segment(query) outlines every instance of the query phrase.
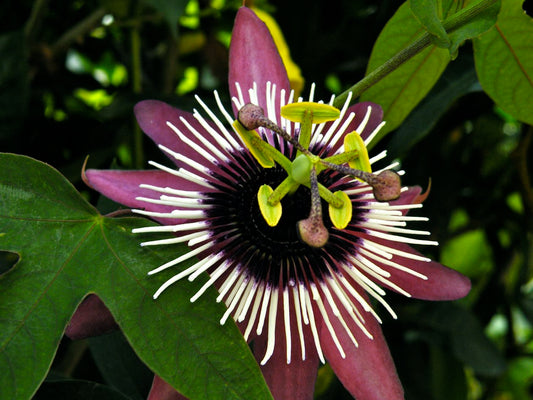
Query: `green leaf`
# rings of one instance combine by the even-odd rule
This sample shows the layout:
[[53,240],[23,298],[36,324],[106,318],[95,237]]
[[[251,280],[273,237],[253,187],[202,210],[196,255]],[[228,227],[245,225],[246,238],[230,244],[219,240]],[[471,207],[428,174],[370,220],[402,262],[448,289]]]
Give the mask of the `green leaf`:
[[23,156],[4,154],[0,156],[0,224],[3,233],[0,237],[0,249],[19,255],[19,262],[0,278],[0,371],[0,398],[7,400],[31,397],[45,377],[66,325],[77,306],[88,293],[96,293],[110,310],[137,354],[149,368],[189,398],[198,399],[228,398],[237,399],[260,399],[271,398],[256,362],[235,325],[230,322],[221,327],[219,320],[224,311],[224,306],[215,302],[216,289],[209,290],[193,305],[188,299],[207,281],[205,277],[194,282],[178,283],[156,302],[151,296],[161,284],[176,272],[172,271],[148,277],[146,272],[186,251],[184,247],[170,246],[155,250],[137,245],[143,238],[131,233],[131,229],[154,224],[141,218],[124,218],[116,219],[103,217],[55,170],[45,164]]
[[449,48],[451,43],[447,33],[442,24],[442,16],[441,1],[433,0],[410,0],[410,7],[413,14],[429,33],[435,37],[433,41],[438,47]]
[[533,124],[533,67],[533,20],[524,13],[521,7],[523,1],[517,0],[505,0],[503,4],[496,25],[486,33],[474,40],[474,57],[479,80],[483,88],[498,106],[519,120],[529,124]]
[[[422,100],[436,82],[446,67],[450,59],[448,50],[440,48],[434,45],[430,46],[403,64],[376,84],[363,93],[360,101],[371,101],[381,105],[384,112],[384,120],[388,122],[379,133],[378,139],[383,137],[389,132],[398,127],[415,106]],[[374,45],[367,69],[368,74],[410,44],[425,31],[423,27],[410,11],[409,4],[405,2],[385,26]]]

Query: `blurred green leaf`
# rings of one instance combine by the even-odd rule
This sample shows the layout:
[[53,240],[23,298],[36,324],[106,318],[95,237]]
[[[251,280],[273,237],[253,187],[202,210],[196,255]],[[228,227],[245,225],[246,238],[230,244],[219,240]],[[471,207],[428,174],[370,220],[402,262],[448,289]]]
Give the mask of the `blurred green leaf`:
[[106,383],[117,390],[126,395],[131,399],[143,400],[146,396],[149,390],[154,376],[151,372],[136,355],[120,330],[109,334],[89,338],[89,346],[94,360],[98,368]]
[[[431,45],[420,53],[404,63],[394,71],[362,94],[361,101],[370,101],[380,104],[384,111],[384,119],[387,123],[377,136],[382,137],[400,125],[413,108],[423,99],[436,82],[446,67],[450,59],[448,50]],[[368,74],[411,43],[425,31],[410,10],[409,3],[404,3],[385,26],[374,45],[366,73]]]
[[108,94],[106,90],[103,89],[91,90],[80,88],[74,92],[75,97],[82,101],[88,106],[98,111],[105,107],[110,105],[113,101],[113,94]]
[[98,383],[80,380],[59,380],[55,381],[46,381],[37,392],[33,398],[33,400],[60,400],[64,399],[87,400],[129,400],[129,398],[123,394],[107,386]]
[[499,398],[517,400],[531,400],[531,388],[533,384],[533,357],[521,357],[510,361],[507,372],[499,381],[497,385],[497,391],[500,396]]
[[212,289],[192,305],[189,300],[207,279],[176,285],[169,295],[155,302],[151,296],[161,284],[173,275],[175,271],[148,278],[147,271],[175,257],[187,248],[172,245],[160,250],[149,250],[138,245],[142,239],[131,233],[132,229],[153,224],[141,218],[106,218],[99,215],[59,173],[45,164],[27,157],[5,154],[0,156],[0,215],[3,234],[0,238],[0,249],[18,254],[20,258],[16,266],[0,277],[0,319],[2,326],[0,333],[0,399],[30,398],[45,377],[66,325],[77,306],[88,293],[96,293],[110,310],[137,354],[152,370],[187,396],[198,399],[226,398],[257,399],[271,398],[256,363],[236,326],[230,322],[221,327],[219,320],[224,311],[223,305],[215,302],[216,290]]
[[502,357],[495,346],[485,335],[483,328],[474,316],[467,310],[453,303],[435,303],[423,305],[417,314],[417,320],[420,324],[425,325],[437,331],[445,333],[449,337],[452,354],[459,360],[472,368],[477,374],[489,376],[495,376],[502,373],[506,367],[504,358]]
[[453,265],[454,269],[470,277],[478,277],[489,274],[494,268],[490,246],[483,231],[481,230],[473,230],[461,234],[455,237],[444,244],[441,249],[441,262],[446,265]]
[[26,115],[29,96],[29,81],[27,55],[25,43],[25,38],[22,31],[16,31],[0,35],[0,53],[1,57],[0,68],[0,140],[19,133]]
[[533,67],[533,20],[522,11],[522,0],[505,0],[503,4],[496,25],[486,33],[474,40],[474,54],[477,73],[482,87],[498,106],[519,120],[529,124],[533,124]]
[[434,42],[438,47],[449,48],[451,44],[450,40],[446,31],[442,24],[443,14],[441,1],[433,0],[410,0],[410,7],[413,14],[429,33],[434,36]]
[[154,8],[165,18],[174,37],[177,37],[178,33],[177,28],[179,19],[183,14],[187,5],[189,2],[189,0],[143,0],[145,4],[149,5]]
[[74,73],[80,74],[87,73],[91,73],[94,68],[94,63],[85,55],[74,49],[68,49],[66,56],[65,65],[68,70]]
[[423,100],[409,115],[392,136],[388,146],[389,155],[393,158],[402,156],[407,152],[420,140],[432,131],[439,120],[446,112],[453,103],[460,97],[468,93],[481,90],[477,80],[472,57],[462,56],[451,64],[445,71],[437,83]]
[[460,400],[467,399],[467,389],[465,372],[460,362],[448,352],[436,346],[430,346],[430,352],[431,372],[430,377],[433,397],[432,400]]

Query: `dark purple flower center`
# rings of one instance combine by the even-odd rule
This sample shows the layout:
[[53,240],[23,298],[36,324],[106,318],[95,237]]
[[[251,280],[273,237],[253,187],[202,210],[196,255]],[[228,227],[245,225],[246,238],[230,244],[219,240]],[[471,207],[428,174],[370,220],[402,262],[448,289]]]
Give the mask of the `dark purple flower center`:
[[[306,280],[311,276],[315,276],[321,280],[330,275],[328,265],[336,272],[336,264],[345,260],[357,242],[357,237],[352,234],[334,229],[327,212],[323,216],[323,224],[330,232],[330,239],[323,248],[314,248],[299,240],[296,227],[297,222],[307,217],[309,213],[311,196],[308,188],[302,185],[292,194],[285,196],[282,201],[283,213],[278,225],[272,227],[267,224],[258,207],[257,194],[260,186],[266,184],[276,188],[286,177],[286,173],[281,167],[263,168],[247,154],[242,156],[241,166],[233,165],[229,167],[237,169],[247,165],[251,166],[236,177],[231,188],[222,185],[218,187],[219,192],[209,194],[211,207],[206,214],[212,225],[212,231],[227,257],[245,266],[247,273],[257,280],[276,285],[281,281],[284,286],[290,282]],[[329,188],[340,175],[336,172],[327,170],[321,173],[318,178],[319,182]],[[233,228],[240,234],[239,239],[226,243],[226,236],[220,234]],[[362,210],[354,209],[353,220],[357,219]],[[336,190],[347,189],[342,185],[337,185]],[[322,199],[324,210],[328,204]]]

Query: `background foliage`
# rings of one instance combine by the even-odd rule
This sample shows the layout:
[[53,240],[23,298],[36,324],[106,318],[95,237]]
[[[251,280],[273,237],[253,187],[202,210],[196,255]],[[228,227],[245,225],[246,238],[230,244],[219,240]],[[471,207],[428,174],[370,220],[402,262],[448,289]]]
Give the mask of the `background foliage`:
[[[408,399],[530,399],[533,393],[533,194],[531,186],[533,83],[531,19],[524,14],[517,22],[504,22],[478,38],[493,22],[448,39],[431,13],[420,13],[426,2],[412,1],[413,16],[407,2],[394,18],[399,2],[354,0],[323,2],[269,0],[254,2],[273,14],[282,28],[294,61],[301,67],[307,90],[311,82],[317,83],[317,98],[328,99],[331,93],[341,93],[384,60],[402,47],[398,33],[425,28],[434,34],[431,51],[444,59],[420,74],[431,77],[424,88],[394,88],[385,80],[362,96],[385,105],[401,103],[390,116],[390,133],[379,142],[377,150],[387,148],[391,157],[400,159],[407,173],[403,183],[426,186],[431,179],[431,193],[424,207],[433,237],[442,245],[425,253],[471,277],[474,288],[468,297],[455,303],[426,303],[389,294],[400,318],[383,324]],[[68,268],[90,268],[91,258],[69,248],[69,239],[54,221],[71,221],[87,240],[85,252],[105,248],[104,240],[110,235],[126,241],[124,228],[148,223],[138,219],[119,222],[101,216],[118,208],[88,189],[79,178],[85,156],[89,155],[90,168],[144,168],[148,159],[163,161],[162,155],[140,132],[132,116],[132,106],[141,99],[160,98],[188,111],[195,107],[193,93],[209,102],[213,88],[227,94],[227,49],[235,12],[242,2],[227,0],[130,0],[22,1],[6,0],[0,6],[0,151],[26,155],[54,166],[74,187],[42,163],[14,156],[3,157],[0,179],[0,209],[4,218],[0,225],[0,248],[12,252],[0,252],[1,322],[6,339],[0,342],[3,365],[15,366],[2,378],[23,386],[27,398],[38,386],[43,377],[30,373],[33,367],[47,371],[50,363],[38,355],[42,351],[52,360],[60,336],[37,338],[29,328],[45,319],[56,325],[58,334],[87,290],[104,296],[119,315],[142,300],[141,285],[134,282],[148,267],[129,272],[119,267],[121,258],[103,250],[123,291],[118,302],[111,293],[115,285],[88,273],[83,281],[68,273]],[[152,377],[151,369],[163,374],[164,364],[155,360],[176,337],[156,337],[156,333],[174,330],[162,320],[152,321],[160,330],[145,341],[141,327],[124,314],[118,322],[129,327],[129,337],[116,333],[84,341],[62,340],[47,377],[35,398],[56,398],[77,392],[80,398],[145,399]],[[32,296],[46,293],[30,287],[17,291],[14,263],[23,250],[27,252],[21,262],[40,267],[32,271],[65,295],[64,310],[31,308]],[[230,362],[229,351],[216,368],[227,362],[228,372],[221,381],[235,386],[234,397],[257,398],[264,395],[257,369],[247,357]],[[326,365],[319,372],[316,397],[322,399],[350,398]],[[13,332],[15,328],[32,333],[34,348],[25,355],[10,352],[22,335]],[[139,252],[137,236],[119,249],[130,257],[146,257],[147,263],[165,255]],[[201,329],[222,329],[210,325],[221,314],[211,298],[200,304],[201,315],[215,314]],[[229,325],[221,333],[239,352],[238,332]],[[9,229],[19,231],[20,244],[1,239]],[[52,262],[76,254],[83,261],[61,264],[61,270]],[[502,0],[502,12],[523,6],[521,1]],[[251,379],[238,384],[239,377],[230,374],[250,368]],[[506,47],[503,33],[510,29],[519,41]],[[193,328],[176,333],[180,340],[193,340]],[[54,207],[54,198],[67,199],[72,208]],[[212,396],[222,396],[221,382],[213,382]],[[375,46],[389,49],[372,53],[373,45],[389,20],[389,24]],[[151,310],[144,310],[143,323],[156,318]],[[521,62],[507,63],[506,48]],[[211,346],[209,338],[195,338],[204,346]],[[147,346],[156,342],[158,347],[148,355]],[[27,189],[7,192],[11,184]],[[459,9],[463,2],[442,2]],[[194,381],[183,385],[194,393]],[[25,226],[21,216],[35,220]],[[15,389],[4,397],[18,398]],[[29,358],[38,361],[23,369]],[[54,182],[53,187],[39,186],[43,182]],[[476,37],[457,48],[463,39]],[[124,284],[129,276],[133,290]],[[411,89],[419,99],[408,96]]]

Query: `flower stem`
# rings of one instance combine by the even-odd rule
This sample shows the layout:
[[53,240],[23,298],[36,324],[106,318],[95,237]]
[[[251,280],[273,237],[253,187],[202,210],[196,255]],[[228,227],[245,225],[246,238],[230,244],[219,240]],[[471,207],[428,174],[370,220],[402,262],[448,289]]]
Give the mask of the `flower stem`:
[[[141,55],[141,44],[139,23],[135,23],[130,32],[131,58],[132,80],[132,89],[135,94],[141,93],[142,89],[142,78]],[[134,129],[133,146],[133,153],[134,167],[139,169],[144,167],[143,136],[140,128],[135,119],[134,118],[133,125]],[[135,19],[137,20],[140,15],[140,8],[139,4],[136,4],[135,11]]]
[[[357,83],[336,97],[333,105],[339,107],[343,105],[347,98],[349,92],[352,92],[352,102],[356,100],[362,93],[399,67],[406,61],[418,54],[432,43],[432,35],[425,31],[420,37],[413,42],[407,47],[403,49],[376,69],[372,71]],[[449,33],[463,26],[495,4],[499,0],[483,0],[471,7],[462,10],[454,14],[443,22],[444,29]]]

